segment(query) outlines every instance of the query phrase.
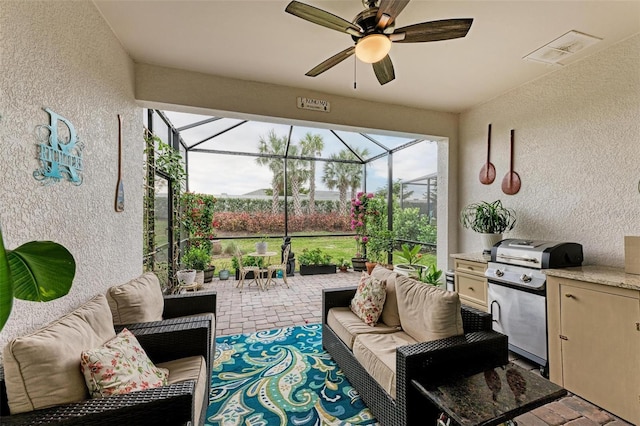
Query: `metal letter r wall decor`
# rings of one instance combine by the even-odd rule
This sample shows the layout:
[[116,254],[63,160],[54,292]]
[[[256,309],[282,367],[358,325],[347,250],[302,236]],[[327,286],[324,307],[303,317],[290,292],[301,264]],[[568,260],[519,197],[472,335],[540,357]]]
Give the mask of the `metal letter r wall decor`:
[[[39,144],[39,160],[41,167],[33,172],[34,178],[44,184],[53,184],[65,178],[76,186],[81,185],[83,178],[81,173],[83,169],[82,151],[84,147],[83,143],[79,141],[75,128],[70,121],[47,108],[42,109],[50,115],[50,125],[36,125],[35,134]],[[63,124],[67,130],[60,127]]]

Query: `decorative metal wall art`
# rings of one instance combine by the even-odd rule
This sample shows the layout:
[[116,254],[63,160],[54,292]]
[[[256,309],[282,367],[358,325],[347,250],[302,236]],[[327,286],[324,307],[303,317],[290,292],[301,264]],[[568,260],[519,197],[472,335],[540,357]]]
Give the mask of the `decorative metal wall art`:
[[67,119],[47,108],[42,109],[50,115],[50,125],[37,125],[34,132],[39,143],[39,154],[38,159],[41,166],[33,172],[34,178],[44,184],[48,185],[58,182],[64,178],[77,186],[81,185],[83,180],[83,163],[82,152],[84,145],[78,138],[76,131],[72,123]]

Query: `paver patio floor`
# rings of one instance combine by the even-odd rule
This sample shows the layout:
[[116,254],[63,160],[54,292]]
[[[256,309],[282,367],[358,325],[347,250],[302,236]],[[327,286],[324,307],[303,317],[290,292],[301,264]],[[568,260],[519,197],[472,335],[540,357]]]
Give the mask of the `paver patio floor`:
[[[357,285],[360,272],[350,272],[325,275],[302,276],[297,273],[288,279],[290,288],[282,284],[282,279],[277,279],[277,285],[266,291],[261,290],[254,284],[248,287],[246,280],[242,293],[236,286],[237,282],[233,277],[225,281],[220,281],[216,278],[201,291],[215,289],[217,293],[216,335],[220,336],[252,332],[277,328],[321,322],[322,289],[344,287]],[[520,416],[515,419],[519,426],[542,426],[549,425],[594,426],[598,425],[617,426],[629,426],[630,424],[574,395],[571,395]],[[513,361],[526,368],[534,369],[533,365],[512,355]]]

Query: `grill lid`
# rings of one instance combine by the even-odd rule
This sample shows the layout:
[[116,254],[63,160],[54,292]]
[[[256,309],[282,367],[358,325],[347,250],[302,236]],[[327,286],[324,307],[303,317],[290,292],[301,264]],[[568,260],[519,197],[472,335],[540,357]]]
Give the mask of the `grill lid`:
[[560,268],[566,267],[581,266],[583,259],[582,245],[576,243],[566,242],[542,241],[515,239],[505,239],[493,246],[491,252],[491,261],[511,265],[517,265],[537,269]]

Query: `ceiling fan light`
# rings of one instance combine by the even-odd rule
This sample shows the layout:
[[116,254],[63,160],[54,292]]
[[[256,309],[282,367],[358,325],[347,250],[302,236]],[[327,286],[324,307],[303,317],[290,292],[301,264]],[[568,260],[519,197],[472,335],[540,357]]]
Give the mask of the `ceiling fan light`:
[[363,62],[368,63],[374,63],[380,61],[389,53],[391,46],[391,42],[388,37],[382,34],[370,34],[358,40],[355,50],[356,57]]

